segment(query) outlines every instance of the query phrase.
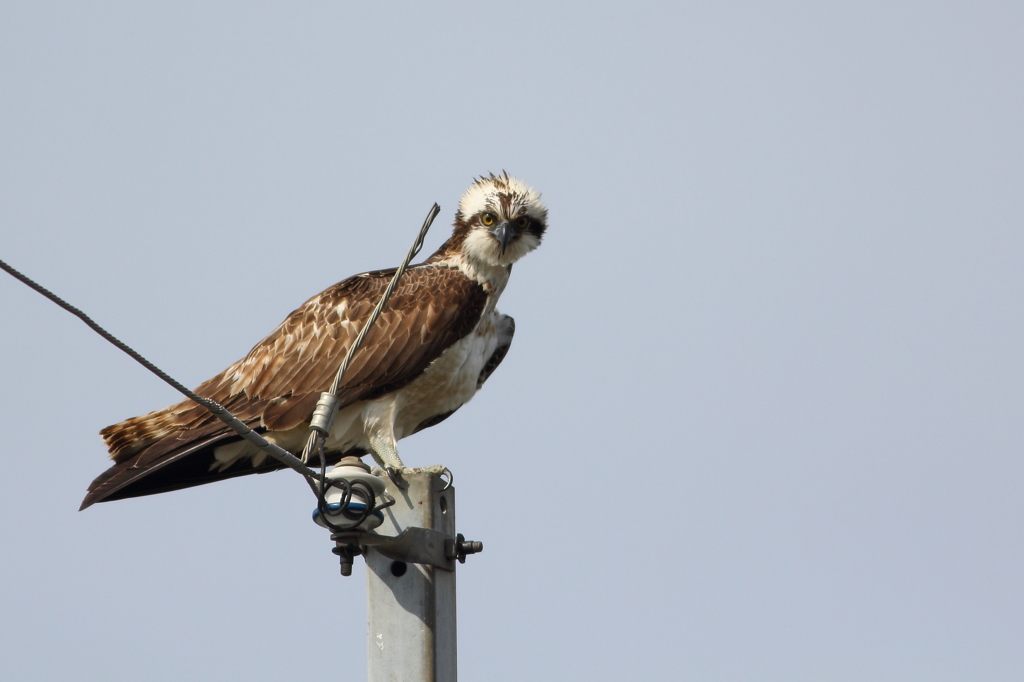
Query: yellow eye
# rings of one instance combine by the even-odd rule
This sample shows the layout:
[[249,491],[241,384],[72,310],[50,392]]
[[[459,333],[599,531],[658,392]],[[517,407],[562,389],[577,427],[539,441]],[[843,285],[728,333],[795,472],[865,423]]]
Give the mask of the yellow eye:
[[490,226],[494,224],[495,220],[495,216],[490,213],[484,213],[481,218],[481,221],[484,226]]
[[514,222],[515,227],[521,230],[526,228],[529,224],[529,218],[524,216],[516,219]]

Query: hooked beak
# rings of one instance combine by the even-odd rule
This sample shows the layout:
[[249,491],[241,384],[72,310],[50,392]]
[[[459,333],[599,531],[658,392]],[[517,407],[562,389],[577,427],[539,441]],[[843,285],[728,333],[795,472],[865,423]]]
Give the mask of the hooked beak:
[[501,221],[491,232],[500,245],[502,255],[503,255],[509,243],[518,237],[518,232],[509,221]]

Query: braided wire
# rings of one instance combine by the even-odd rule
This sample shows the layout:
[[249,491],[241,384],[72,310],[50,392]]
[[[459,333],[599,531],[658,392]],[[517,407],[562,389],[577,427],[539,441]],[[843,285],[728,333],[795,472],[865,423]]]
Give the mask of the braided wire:
[[[263,438],[216,401],[200,396],[176,380],[95,322],[91,317],[0,259],[0,268],[29,287],[80,319],[96,333],[126,354],[173,388],[203,407],[251,444],[302,475],[321,503],[326,489],[324,471],[319,474],[306,465],[312,452],[319,447],[323,456],[319,432],[312,429],[301,460],[277,445]],[[397,284],[412,259],[421,250],[426,235],[434,219],[440,211],[440,207],[434,203],[412,246],[386,288],[384,293],[349,350],[332,383],[330,394],[335,396],[352,359],[385,306]],[[368,509],[373,509],[372,492]],[[321,466],[325,469],[325,462],[321,458]]]
[[67,311],[79,318],[95,332],[182,394],[204,407],[243,438],[287,466],[301,473],[316,492],[312,479],[318,478],[317,474],[293,455],[253,431],[217,402],[200,396],[170,376],[140,354],[107,331],[79,309],[20,272],[0,259],[0,268]]
[[440,211],[440,207],[435,203],[432,207],[414,242],[402,263],[396,271],[379,301],[348,352],[334,379],[330,391],[331,395],[337,395],[343,377],[348,368],[355,353],[362,344],[369,331],[378,318],[412,259],[418,254],[423,245],[425,237],[434,219]]
[[[328,393],[332,396],[337,396],[343,378],[353,358],[386,305],[398,283],[411,261],[419,252],[423,245],[425,237],[433,221],[440,211],[439,205],[434,203],[409,251],[387,286],[381,298],[360,331],[345,357],[336,374]],[[310,432],[301,458],[302,462],[309,462],[312,455],[321,445],[326,435],[311,426]],[[321,480],[321,497],[322,495],[323,481]]]

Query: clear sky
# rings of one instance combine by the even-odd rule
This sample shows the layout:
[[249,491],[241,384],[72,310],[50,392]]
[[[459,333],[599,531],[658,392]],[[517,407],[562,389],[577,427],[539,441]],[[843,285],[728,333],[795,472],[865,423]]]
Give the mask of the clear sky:
[[[516,318],[517,336],[508,357],[475,400],[443,424],[399,443],[407,465],[447,464],[456,474],[459,529],[487,549],[459,569],[459,663],[463,680],[1018,680],[1024,678],[1024,356],[1024,9],[1012,2],[676,3],[386,3],[293,2],[57,3],[38,1],[0,4],[0,257],[61,294],[186,384],[196,385],[240,357],[303,300],[352,273],[398,264],[432,202],[443,206],[426,250],[444,240],[461,193],[475,175],[506,169],[544,192],[551,223],[542,248],[519,263],[498,308]],[[0,277],[0,393],[5,473],[0,484],[0,678],[7,680],[362,679],[365,674],[365,572],[342,580],[326,533],[308,519],[314,503],[301,479],[287,471],[76,511],[88,484],[107,464],[98,429],[178,400],[174,392],[68,315],[5,274]]]

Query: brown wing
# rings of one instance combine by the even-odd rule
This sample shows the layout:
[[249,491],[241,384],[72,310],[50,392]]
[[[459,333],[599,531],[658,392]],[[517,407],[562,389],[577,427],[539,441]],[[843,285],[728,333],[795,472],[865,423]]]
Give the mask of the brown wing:
[[[291,314],[244,358],[196,388],[198,394],[215,399],[252,427],[264,430],[287,430],[308,421],[320,393],[328,389],[343,358],[384,291],[395,270],[387,270],[353,276],[315,296]],[[340,390],[341,406],[382,395],[413,381],[441,352],[474,329],[488,297],[482,287],[456,270],[436,265],[419,265],[408,269],[349,367]],[[213,447],[236,437],[203,408],[187,400],[170,407],[105,428],[101,432],[116,464],[93,482],[82,508],[99,501],[165,491],[258,471],[236,465],[223,472],[209,472]],[[277,468],[275,461],[259,468],[265,470]],[[167,469],[162,477],[156,472]]]

